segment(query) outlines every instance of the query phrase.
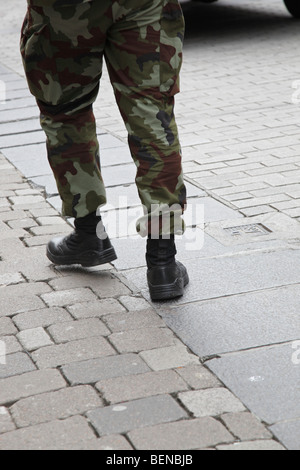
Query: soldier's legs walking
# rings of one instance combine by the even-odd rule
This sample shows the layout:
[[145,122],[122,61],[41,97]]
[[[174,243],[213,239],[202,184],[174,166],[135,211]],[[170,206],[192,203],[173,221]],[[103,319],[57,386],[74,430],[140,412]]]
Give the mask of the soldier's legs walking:
[[[99,151],[92,105],[97,96],[102,67],[102,59],[105,54],[118,105],[128,130],[130,150],[137,167],[136,181],[146,216],[137,224],[141,235],[152,234],[153,227],[149,221],[154,220],[160,232],[160,206],[172,207],[169,234],[174,233],[174,212],[182,213],[186,200],[186,193],[182,175],[180,147],[174,113],[174,97],[178,90],[178,80],[181,62],[184,21],[178,0],[113,0],[89,1],[70,6],[69,0],[48,0],[45,5],[44,0],[27,0],[30,5],[23,29],[21,47],[28,82],[41,110],[41,124],[46,133],[49,161],[54,173],[63,203],[63,214],[82,220],[94,213],[98,207],[106,203],[105,190],[100,171]],[[149,286],[153,298],[171,298],[182,294],[188,278],[185,268],[175,261],[175,246],[172,236],[169,245],[148,245]],[[100,264],[114,259],[115,255],[110,244],[97,243],[93,237],[93,250],[88,248],[89,244],[80,236],[62,238],[50,243],[48,247],[50,258],[54,263],[69,264],[73,261],[86,265]],[[157,267],[156,262],[158,251],[160,258]]]

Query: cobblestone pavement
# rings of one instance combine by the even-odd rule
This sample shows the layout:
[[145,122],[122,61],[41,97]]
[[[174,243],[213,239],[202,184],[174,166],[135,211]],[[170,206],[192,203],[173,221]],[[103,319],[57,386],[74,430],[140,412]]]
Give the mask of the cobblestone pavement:
[[[189,237],[178,241],[179,256],[189,268],[191,283],[185,296],[178,301],[164,304],[150,302],[145,282],[144,240],[125,238],[121,226],[112,237],[120,259],[100,269],[54,268],[45,257],[45,245],[53,234],[69,232],[72,227],[59,216],[59,201],[46,160],[44,134],[40,131],[36,106],[27,89],[18,52],[18,35],[25,7],[23,0],[12,0],[9,12],[1,4],[0,79],[6,86],[6,99],[0,107],[0,449],[174,449],[263,450],[300,449],[299,367],[300,233],[299,136],[297,79],[300,75],[299,62],[295,54],[299,40],[299,24],[289,17],[280,0],[227,0],[211,5],[186,2],[183,6],[187,22],[187,32],[181,94],[177,101],[177,113],[182,142],[186,178],[189,192],[188,231]],[[120,208],[123,215],[136,215],[138,200],[134,184],[135,173],[126,144],[126,136],[105,72],[100,95],[95,107],[99,127],[103,172],[111,205],[104,214],[109,222],[113,209]],[[205,225],[201,224],[201,207],[205,209]]]

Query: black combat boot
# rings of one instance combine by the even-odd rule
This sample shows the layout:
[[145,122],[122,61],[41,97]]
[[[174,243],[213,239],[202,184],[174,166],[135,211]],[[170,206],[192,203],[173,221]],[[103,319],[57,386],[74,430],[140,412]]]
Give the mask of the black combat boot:
[[54,237],[49,243],[47,249],[47,256],[50,261],[57,265],[68,265],[79,264],[85,267],[90,267],[105,264],[117,259],[115,251],[110,241],[105,232],[103,225],[100,228],[101,235],[99,239],[99,228],[98,230],[98,236],[96,232],[99,222],[101,222],[101,217],[96,215],[96,213],[92,213],[86,217],[75,220],[75,231],[69,235],[64,237]]
[[147,250],[146,257],[148,269],[147,277],[150,294],[152,300],[167,300],[179,297],[184,294],[184,289],[189,282],[189,277],[186,269],[180,262],[176,261],[175,256],[177,252],[175,244],[174,236],[171,236],[171,239],[161,239],[157,240],[149,238],[147,242]]

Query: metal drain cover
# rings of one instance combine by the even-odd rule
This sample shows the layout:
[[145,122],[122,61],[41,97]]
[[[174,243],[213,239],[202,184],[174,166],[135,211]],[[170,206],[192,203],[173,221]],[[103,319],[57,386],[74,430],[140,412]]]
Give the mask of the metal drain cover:
[[223,230],[229,234],[233,237],[236,237],[248,235],[267,235],[273,232],[262,224],[250,224],[248,225],[238,226],[234,227],[224,228]]

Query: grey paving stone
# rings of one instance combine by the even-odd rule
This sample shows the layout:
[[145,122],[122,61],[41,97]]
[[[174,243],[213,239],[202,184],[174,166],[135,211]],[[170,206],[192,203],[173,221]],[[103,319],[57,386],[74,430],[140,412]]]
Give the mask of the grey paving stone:
[[9,404],[23,398],[37,394],[43,393],[60,389],[66,386],[66,382],[58,371],[53,369],[47,370],[39,370],[0,380],[0,404],[2,405]]
[[[126,184],[131,184],[135,182],[136,172],[136,166],[132,163],[129,164],[105,167],[102,170],[102,175],[105,182],[106,187],[112,187],[121,185]],[[0,114],[0,120],[1,118],[1,112]]]
[[128,435],[135,448],[139,450],[179,450],[181,451],[207,448],[224,442],[229,443],[234,441],[233,437],[219,421],[209,417],[190,420],[184,420],[173,423],[161,424],[159,425],[131,431]]
[[201,276],[199,276],[199,261],[195,258],[194,260],[188,259],[184,261],[189,272],[191,282],[187,288],[184,296],[175,303],[178,305],[185,303],[188,298],[189,303],[199,300],[205,300],[253,291],[279,287],[300,282],[300,263],[297,262],[300,255],[300,250],[289,250],[278,252],[245,254],[244,256],[236,256],[219,258],[201,259]]
[[18,314],[13,317],[13,321],[19,330],[23,330],[40,327],[44,328],[49,326],[55,324],[71,321],[72,318],[68,312],[62,308],[58,307],[53,307],[51,308],[45,308],[27,312]]
[[222,420],[231,433],[242,441],[248,441],[262,439],[272,439],[272,435],[258,418],[252,414],[247,412],[243,412],[241,413],[229,413],[222,416]]
[[47,235],[51,236],[51,235],[55,236],[58,234],[69,234],[71,228],[67,225],[63,224],[59,223],[61,224],[53,225],[48,225],[33,227],[30,229],[30,233],[36,236],[40,236]]
[[14,430],[16,426],[15,425],[8,411],[5,407],[0,407],[0,434],[9,432],[10,431]]
[[188,352],[187,348],[182,344],[178,345],[164,348],[160,348],[148,351],[144,351],[140,353],[141,358],[154,370],[156,371],[175,368],[182,367],[193,364],[199,364],[199,358],[196,356]]
[[299,375],[299,365],[292,363],[294,351],[291,344],[281,345],[241,352],[208,361],[207,365],[233,393],[241,399],[248,409],[263,421],[270,424],[274,424],[280,421],[291,420],[300,415],[300,392],[298,387]]
[[22,427],[31,426],[59,419],[64,419],[75,415],[79,415],[93,409],[98,408],[103,406],[103,402],[92,387],[85,385],[86,386],[71,387],[65,388],[58,391],[41,394],[26,398],[20,400],[10,408],[12,416],[18,428]]
[[0,317],[0,336],[14,334],[16,334],[18,330],[16,328],[13,323],[11,319],[6,317],[2,317],[1,319]]
[[60,343],[77,340],[79,339],[90,338],[94,336],[106,336],[110,335],[110,331],[108,329],[99,319],[95,318],[90,319],[67,322],[62,323],[50,326],[48,331],[56,343]]
[[[215,299],[202,302],[193,303],[173,309],[169,314],[166,310],[162,312],[164,321],[195,353],[202,357],[214,354],[244,349],[298,339],[300,328],[300,321],[298,313],[298,307],[300,300],[300,284],[279,288]],[[224,312],[226,312],[226,321],[224,321]]]
[[[17,122],[5,123],[1,124],[0,127],[0,135],[13,135],[17,133],[25,132],[29,132],[35,130],[40,130],[40,123],[39,119],[28,119],[30,120],[25,120]],[[26,93],[23,90],[22,93]]]
[[9,199],[12,204],[16,206],[20,205],[24,206],[28,204],[34,204],[42,202],[44,202],[44,198],[40,195],[34,195],[30,196],[18,196],[10,197]]
[[241,402],[228,390],[224,388],[216,388],[214,389],[209,389],[197,391],[190,391],[179,394],[179,398],[184,405],[196,417],[213,416],[217,416],[227,412],[238,412],[246,410]]
[[14,284],[18,284],[25,281],[24,277],[19,273],[10,273],[6,274],[0,275],[0,286],[5,286]]
[[129,311],[133,311],[146,309],[150,307],[149,303],[143,298],[134,296],[120,296],[119,300]]
[[94,337],[92,338],[84,339],[56,345],[44,347],[32,353],[32,357],[39,368],[47,368],[60,366],[66,364],[99,357],[108,356],[116,354],[114,349],[110,345],[103,337]]
[[53,344],[53,342],[46,332],[41,326],[37,328],[24,330],[17,334],[18,339],[26,350],[31,351],[39,348]]
[[112,404],[152,396],[163,394],[170,394],[189,389],[186,383],[173,370],[169,371],[149,372],[149,373],[132,376],[120,377],[112,379],[103,380],[96,384],[96,388],[103,394],[104,398]]
[[[20,134],[1,136],[0,139],[0,145],[2,149],[19,146],[24,146],[30,144],[35,144],[39,142],[45,142],[45,135],[42,131],[36,130],[38,131],[31,132],[29,131],[25,133],[18,133]],[[22,100],[15,100],[11,106],[14,106]],[[31,102],[31,98],[29,98],[30,102]],[[28,100],[28,98],[24,99]]]
[[0,298],[0,316],[9,316],[20,313],[41,308],[45,306],[41,299],[37,296],[44,293],[49,292],[50,288],[47,284],[38,282],[39,283],[32,283],[28,284],[26,283],[18,285],[14,285],[6,287]]
[[25,373],[37,369],[27,354],[20,352],[12,354],[8,354],[5,358],[7,364],[0,364],[0,379],[1,379]]
[[176,372],[194,389],[198,389],[215,388],[222,385],[221,384],[215,375],[214,375],[207,369],[203,365],[192,365],[176,369]]
[[67,380],[73,385],[82,384],[96,383],[96,382],[112,378],[130,376],[137,374],[142,374],[150,371],[149,367],[141,359],[137,354],[124,354],[120,355],[107,357],[79,362],[72,364],[65,365],[62,367],[62,371]]
[[45,294],[41,296],[45,303],[50,307],[55,307],[53,306],[61,307],[69,305],[73,305],[79,302],[90,301],[96,301],[96,296],[92,293],[90,289],[86,288],[78,288],[76,289],[72,289],[60,291],[52,292]]
[[[50,169],[47,170],[45,169],[43,174],[39,176],[30,176],[29,181],[35,186],[44,189],[47,197],[47,201],[52,203],[53,207],[61,214],[62,205],[60,197],[58,196],[58,192],[55,180],[52,173]],[[53,203],[55,198],[55,204]]]
[[104,320],[107,326],[114,332],[124,332],[128,330],[134,330],[140,328],[159,327],[163,327],[166,325],[159,316],[151,309],[146,310],[125,312],[123,313],[117,313],[109,314],[105,316]]
[[0,449],[3,450],[64,450],[69,446],[79,447],[86,445],[95,439],[94,433],[89,426],[87,420],[81,416],[76,416],[63,420],[58,420],[21,429],[7,433],[1,436]]
[[288,450],[293,450],[295,451],[300,450],[300,419],[290,421],[278,423],[270,427],[271,431]]
[[130,290],[110,273],[106,271],[80,272],[73,270],[71,275],[66,275],[50,282],[50,285],[56,290],[60,290],[78,288],[88,287],[102,299],[117,297],[123,295],[130,294]]
[[86,414],[100,436],[112,434],[124,433],[134,429],[138,429],[160,423],[174,421],[187,417],[186,412],[168,395],[163,395],[123,403],[119,405],[115,405],[92,411]]
[[12,335],[8,335],[10,336],[2,336],[1,338],[1,342],[5,344],[5,353],[7,354],[11,354],[16,352],[23,351],[23,348],[16,337]]
[[139,329],[126,331],[122,332],[114,333],[109,336],[110,341],[118,351],[119,353],[138,352],[146,350],[155,349],[161,347],[161,348],[174,345],[176,339],[173,334],[172,331],[166,328],[141,328]]
[[[122,146],[118,146],[117,150],[116,152],[116,147],[110,148],[101,148],[101,167],[108,167],[112,166],[125,164],[132,163],[132,159],[129,148],[121,142]],[[106,136],[108,135],[107,133]],[[102,136],[101,139],[102,141]]]
[[101,317],[112,313],[125,312],[125,308],[115,299],[103,299],[96,302],[88,302],[78,303],[74,305],[68,306],[68,310],[73,317],[77,319],[89,318],[93,317],[97,317],[101,318]]

